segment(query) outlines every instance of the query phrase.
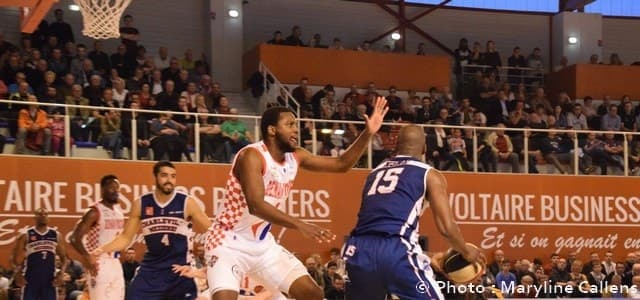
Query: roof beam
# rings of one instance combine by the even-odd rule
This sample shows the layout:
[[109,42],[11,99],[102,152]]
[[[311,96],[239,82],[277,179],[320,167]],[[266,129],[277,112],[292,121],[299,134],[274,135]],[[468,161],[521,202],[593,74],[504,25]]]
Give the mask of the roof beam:
[[[437,5],[428,9],[409,19],[403,19],[407,22],[412,23],[419,19],[444,6],[453,0],[445,0]],[[372,43],[376,42],[382,39],[386,36],[394,32],[399,29],[403,25],[398,25],[376,37],[376,38],[369,40]],[[383,1],[376,1],[376,5],[377,4],[387,11],[391,11],[395,16],[395,12],[385,5]],[[400,19],[400,23],[403,24],[403,23]]]

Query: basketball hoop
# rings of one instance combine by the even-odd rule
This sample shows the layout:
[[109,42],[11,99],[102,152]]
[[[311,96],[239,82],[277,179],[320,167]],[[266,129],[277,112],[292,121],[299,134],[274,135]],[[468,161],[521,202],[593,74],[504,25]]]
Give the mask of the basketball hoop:
[[120,37],[119,27],[120,19],[124,11],[130,4],[132,0],[73,0],[80,8],[82,14],[84,27],[82,33],[87,36],[97,39],[101,39],[116,38]]

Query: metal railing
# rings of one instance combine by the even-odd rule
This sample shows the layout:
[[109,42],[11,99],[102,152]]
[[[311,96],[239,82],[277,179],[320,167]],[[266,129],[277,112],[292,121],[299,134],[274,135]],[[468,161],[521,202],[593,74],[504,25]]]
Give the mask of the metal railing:
[[[484,74],[490,71],[495,70],[497,71],[496,75],[501,79],[501,82],[505,82],[515,86],[521,82],[525,84],[525,86],[530,87],[536,82],[539,86],[544,86],[544,69],[540,69],[525,67],[517,67],[501,66],[496,70],[496,67],[488,65],[462,65],[463,86],[467,86],[474,78],[476,72],[480,71]],[[520,74],[509,74],[511,71],[516,71]]]
[[[263,77],[263,85],[265,93],[268,94],[270,89],[273,88],[277,94],[276,98],[279,96],[284,96],[285,100],[285,106],[291,109],[295,112],[297,117],[299,117],[301,109],[300,104],[291,94],[285,87],[277,78],[268,68],[264,63],[260,62],[259,65],[259,71]],[[270,83],[270,77],[273,81],[273,83]],[[281,94],[284,93],[284,95]]]
[[[301,123],[310,122],[311,145],[310,150],[313,154],[318,154],[319,143],[318,137],[323,134],[333,134],[337,132],[323,133],[322,128],[326,132],[335,124],[354,124],[363,126],[365,122],[359,121],[329,120],[298,118],[299,129],[302,133]],[[500,128],[508,132],[517,132],[523,135],[523,149],[522,158],[524,166],[523,173],[527,174],[529,169],[529,158],[531,154],[529,149],[530,133],[543,132],[569,133],[575,137],[593,132],[604,133],[603,131],[554,129],[508,128]],[[432,128],[442,128],[451,129],[455,128],[472,130],[473,153],[470,159],[473,164],[473,172],[479,172],[478,165],[479,160],[478,149],[480,133],[488,133],[498,128],[491,127],[413,124],[427,129]],[[230,118],[229,114],[193,113],[171,111],[171,115],[186,115],[193,116],[194,140],[195,157],[194,161],[199,162],[200,154],[200,124],[198,116],[203,116],[223,118]],[[104,111],[113,110],[121,112],[130,112],[138,114],[164,114],[168,111],[137,109],[101,107],[48,103],[36,103],[40,106],[49,106],[67,108],[74,108]],[[623,141],[624,176],[629,176],[629,160],[630,150],[628,146],[632,137],[640,138],[639,132],[605,131],[622,137]],[[138,160],[137,153],[137,120],[132,117],[131,124],[131,160]],[[253,123],[253,131],[256,138],[260,136],[260,116],[240,115],[233,115],[246,123]],[[573,174],[577,175],[580,173],[579,164],[580,155],[578,138],[573,138]],[[65,137],[70,137],[70,127],[72,116],[64,115],[65,129]],[[371,142],[367,151],[366,168],[372,168],[372,151]],[[65,150],[65,157],[71,157],[71,143],[69,138],[65,138],[64,142]],[[0,103],[9,103],[29,106],[30,102],[10,100],[0,100]],[[389,123],[385,122],[383,126],[404,126],[408,123]],[[251,128],[250,124],[246,128]]]

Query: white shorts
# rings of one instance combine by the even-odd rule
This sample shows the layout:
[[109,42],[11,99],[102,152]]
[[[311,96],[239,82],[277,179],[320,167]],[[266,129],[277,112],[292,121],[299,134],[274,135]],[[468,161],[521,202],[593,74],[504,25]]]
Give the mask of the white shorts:
[[221,290],[227,290],[239,292],[243,278],[246,276],[253,278],[267,287],[275,289],[288,294],[290,287],[294,281],[303,276],[308,276],[308,272],[304,266],[296,257],[281,246],[274,242],[261,254],[250,254],[234,249],[228,247],[224,244],[217,247],[207,254],[208,261],[207,266],[207,277],[211,294]]
[[122,300],[125,296],[125,286],[123,273],[121,263],[117,258],[100,257],[98,261],[98,274],[94,277],[88,274],[88,283],[90,299],[93,300]]

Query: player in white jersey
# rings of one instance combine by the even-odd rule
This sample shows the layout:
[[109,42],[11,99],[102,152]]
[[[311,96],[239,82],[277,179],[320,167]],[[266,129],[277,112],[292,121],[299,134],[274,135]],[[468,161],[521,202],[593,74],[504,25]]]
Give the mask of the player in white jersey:
[[124,276],[119,258],[119,252],[104,252],[96,259],[90,253],[99,247],[108,243],[124,230],[124,216],[118,204],[120,184],[116,175],[105,175],[100,182],[102,200],[92,205],[75,227],[71,236],[71,244],[82,256],[83,264],[89,272],[88,284],[90,299],[95,300],[117,300],[124,299],[125,292]]
[[246,275],[255,278],[266,286],[273,287],[295,299],[314,300],[323,298],[323,292],[308,274],[306,269],[296,257],[277,244],[269,231],[271,223],[300,231],[304,236],[314,238],[320,242],[330,242],[336,237],[328,230],[292,217],[277,208],[284,206],[299,167],[313,171],[332,172],[345,172],[351,169],[364,152],[372,137],[379,129],[387,110],[385,98],[379,97],[376,101],[371,117],[366,118],[366,128],[343,155],[335,158],[323,156],[315,156],[298,146],[298,128],[295,116],[289,109],[282,107],[274,107],[269,109],[262,115],[261,124],[262,141],[247,146],[237,154],[227,181],[225,201],[209,230],[206,243],[206,257],[208,261],[207,276],[213,300],[237,300],[242,278]]

